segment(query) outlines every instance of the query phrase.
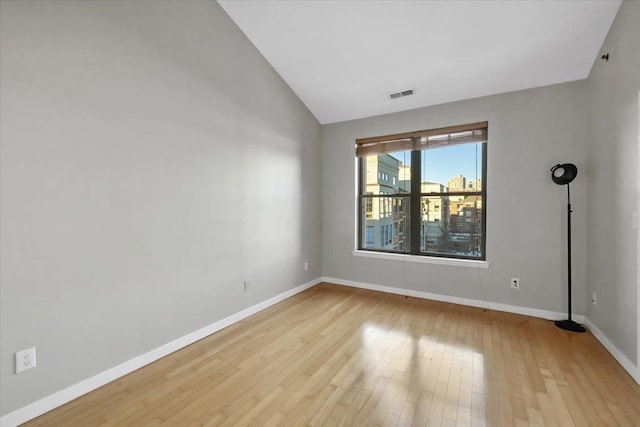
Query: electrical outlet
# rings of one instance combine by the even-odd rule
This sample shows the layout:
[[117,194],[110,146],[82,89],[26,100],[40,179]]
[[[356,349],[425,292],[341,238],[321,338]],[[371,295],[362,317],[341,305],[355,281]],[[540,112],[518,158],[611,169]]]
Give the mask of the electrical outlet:
[[309,265],[307,261],[305,261],[304,264],[304,271],[308,271],[309,267]]
[[245,280],[244,283],[244,291],[245,293],[249,291],[250,287],[250,282],[247,280]]
[[519,278],[511,278],[511,283],[510,281],[511,287],[511,288],[515,289],[519,289],[520,287]]
[[632,227],[633,229],[637,229],[638,227],[638,214],[637,212],[633,212],[632,215]]
[[594,292],[593,291],[591,301],[594,306],[598,305],[597,304],[597,294],[598,293]]
[[16,365],[16,373],[20,373],[26,370],[36,367],[36,349],[37,348],[34,347],[21,351],[15,353]]

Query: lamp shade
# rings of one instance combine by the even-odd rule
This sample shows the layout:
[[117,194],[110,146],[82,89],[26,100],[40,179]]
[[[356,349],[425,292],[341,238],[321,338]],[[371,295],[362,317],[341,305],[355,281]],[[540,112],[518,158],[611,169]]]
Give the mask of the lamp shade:
[[558,164],[551,168],[551,175],[553,182],[559,185],[564,185],[568,184],[574,180],[577,175],[577,168],[574,164],[568,163],[563,164]]

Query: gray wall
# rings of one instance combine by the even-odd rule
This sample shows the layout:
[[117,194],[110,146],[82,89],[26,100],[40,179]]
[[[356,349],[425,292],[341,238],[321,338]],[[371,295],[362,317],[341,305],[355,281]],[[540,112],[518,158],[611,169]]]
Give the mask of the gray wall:
[[[575,162],[580,170],[577,180],[572,184],[573,234],[574,313],[585,314],[586,228],[586,195],[587,183],[585,169],[586,136],[585,125],[587,115],[585,81],[571,83],[492,96],[359,120],[322,126],[323,208],[323,271],[325,276],[394,287],[554,311],[566,312],[567,297],[566,292],[566,188],[555,185],[550,178],[550,168],[556,163]],[[374,259],[353,256],[355,236],[355,178],[354,141],[359,138],[483,121],[489,121],[487,220],[487,259],[491,267],[485,269]],[[511,290],[509,281],[511,277],[520,277],[521,290]]]
[[[3,415],[279,293],[321,276],[320,125],[316,120],[215,2],[1,2],[1,14],[1,267],[1,390]],[[15,376],[13,353],[36,345],[39,367]],[[252,292],[243,295],[243,279],[252,280]],[[311,264],[308,272],[302,271],[305,259]]]
[[588,317],[609,339],[620,350],[633,362],[637,357],[637,300],[637,230],[632,229],[632,213],[638,209],[638,92],[640,88],[640,2],[624,0],[600,52],[610,52],[610,60],[606,63],[597,59],[588,80],[591,109],[589,122],[591,135],[588,156],[587,184],[590,190],[587,204],[588,258],[588,296],[594,291],[598,294],[598,306],[588,305]]

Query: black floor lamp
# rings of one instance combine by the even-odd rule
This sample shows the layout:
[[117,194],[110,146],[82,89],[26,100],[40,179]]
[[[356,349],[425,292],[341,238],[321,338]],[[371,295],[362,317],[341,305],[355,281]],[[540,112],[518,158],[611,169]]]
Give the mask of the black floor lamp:
[[551,168],[551,175],[553,182],[559,185],[567,185],[567,193],[568,197],[567,210],[567,219],[568,223],[567,227],[568,237],[568,319],[556,321],[555,325],[560,328],[574,332],[586,332],[586,328],[572,320],[571,311],[571,304],[572,300],[571,291],[572,286],[571,279],[571,217],[570,188],[569,183],[573,181],[577,175],[577,168],[574,164],[568,163],[564,164],[558,164]]

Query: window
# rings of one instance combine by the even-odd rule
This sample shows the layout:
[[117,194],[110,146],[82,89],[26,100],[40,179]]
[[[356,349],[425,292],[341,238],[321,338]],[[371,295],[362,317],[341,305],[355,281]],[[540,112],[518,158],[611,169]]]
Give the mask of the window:
[[373,248],[374,246],[374,227],[372,226],[367,226],[366,231],[366,248]]
[[370,219],[374,218],[373,217],[373,200],[369,198],[365,200],[366,206],[366,217]]
[[[486,260],[486,196],[487,122],[380,137],[360,139],[356,140],[356,154],[358,158],[359,182],[358,249],[419,255],[482,260]],[[377,180],[367,179],[371,171],[386,171]],[[380,235],[380,241],[372,244],[368,233]],[[374,205],[379,206],[379,211],[371,210]],[[391,175],[392,185],[388,183]]]

